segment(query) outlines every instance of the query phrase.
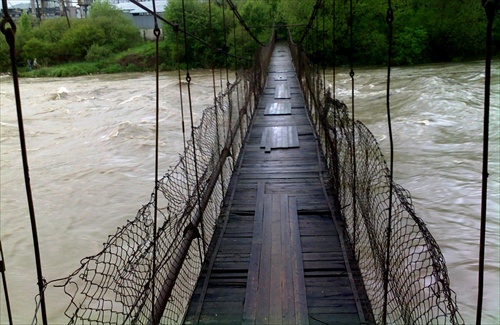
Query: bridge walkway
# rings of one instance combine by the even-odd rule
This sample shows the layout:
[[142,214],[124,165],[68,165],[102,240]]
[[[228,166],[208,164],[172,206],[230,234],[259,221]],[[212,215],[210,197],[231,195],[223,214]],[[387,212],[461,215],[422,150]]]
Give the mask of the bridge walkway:
[[287,45],[278,43],[272,56],[265,90],[262,97],[238,166],[232,178],[232,198],[229,203],[227,218],[221,224],[219,235],[210,261],[204,269],[195,289],[185,320],[185,324],[359,324],[366,322],[353,282],[346,256],[333,220],[331,189],[327,185],[328,174],[323,157],[320,153],[313,128],[310,124]]

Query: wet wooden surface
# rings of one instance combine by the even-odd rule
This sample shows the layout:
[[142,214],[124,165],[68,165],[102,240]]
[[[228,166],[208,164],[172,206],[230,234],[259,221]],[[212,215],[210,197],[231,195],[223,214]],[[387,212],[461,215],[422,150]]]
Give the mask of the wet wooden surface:
[[[358,296],[346,263],[347,259],[332,217],[331,189],[324,186],[328,178],[324,160],[319,152],[313,129],[308,119],[288,48],[277,43],[270,66],[267,84],[242,154],[241,164],[233,176],[233,197],[226,222],[221,224],[221,232],[210,263],[204,268],[191,301],[185,320],[185,324],[362,324],[365,318],[359,304]],[[283,111],[289,107],[289,113]]]

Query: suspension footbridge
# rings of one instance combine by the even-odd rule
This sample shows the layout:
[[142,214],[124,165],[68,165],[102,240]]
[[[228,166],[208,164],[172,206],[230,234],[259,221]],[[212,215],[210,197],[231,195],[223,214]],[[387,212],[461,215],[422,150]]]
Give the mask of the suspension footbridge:
[[[228,82],[223,92],[216,93],[214,68],[214,105],[205,109],[199,125],[194,127],[192,117],[190,139],[184,141],[184,151],[175,167],[160,178],[158,170],[151,200],[140,208],[136,216],[110,236],[101,252],[83,259],[79,268],[66,277],[45,282],[39,270],[39,291],[34,320],[47,323],[44,294],[58,290],[69,301],[64,312],[71,324],[223,324],[388,324],[463,323],[448,276],[445,261],[439,247],[425,224],[417,215],[409,193],[392,180],[392,163],[388,166],[377,142],[368,128],[354,118],[325,84],[323,71],[312,64],[302,50],[300,42],[276,42],[274,34],[269,43],[258,49],[251,66],[238,69],[234,83]],[[191,102],[189,66],[185,64],[189,109]],[[229,6],[246,31],[251,33],[229,0]],[[1,25],[10,45],[13,41],[12,31]],[[186,43],[188,33],[175,24],[170,24],[177,32],[183,32]],[[320,4],[319,0],[306,31],[310,28]],[[13,63],[13,77],[16,82],[16,67]]]
[[246,324],[295,324],[318,323],[355,324],[364,323],[366,319],[350,269],[349,260],[335,225],[333,192],[325,160],[320,151],[313,126],[308,117],[288,46],[284,43],[277,45],[271,58],[267,80],[233,178],[227,215],[224,219],[210,260],[199,281],[190,304],[186,320],[187,324],[230,323],[239,320]]

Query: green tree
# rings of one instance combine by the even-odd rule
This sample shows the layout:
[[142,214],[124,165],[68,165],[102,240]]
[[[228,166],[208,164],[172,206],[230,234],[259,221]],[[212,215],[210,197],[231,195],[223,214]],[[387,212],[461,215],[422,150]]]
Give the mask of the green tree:
[[89,15],[89,20],[99,28],[103,30],[105,37],[105,44],[98,44],[101,45],[105,45],[112,49],[113,52],[122,51],[139,44],[141,40],[140,33],[131,20],[126,17],[122,12],[122,11],[113,6],[106,1],[98,1],[93,3]]
[[[224,30],[222,22],[222,7],[216,3],[211,3],[212,21],[210,19],[209,3],[205,1],[191,0],[184,0],[184,9],[186,24],[186,31],[197,38],[204,41],[209,44],[213,40],[216,48],[224,50],[224,37],[229,38],[228,27],[232,27],[232,25],[226,25],[226,30]],[[188,60],[190,67],[194,68],[199,67],[210,67],[212,62],[213,56],[212,48],[188,35],[186,45],[184,42],[184,33],[175,31],[171,26],[164,26],[165,41],[170,52],[172,61],[184,63]],[[184,29],[183,10],[182,0],[170,0],[166,8],[164,18],[168,21],[178,25],[180,29]],[[215,59],[218,66],[225,61],[218,55]]]
[[22,66],[26,66],[26,60],[30,57],[26,57],[23,52],[23,48],[27,41],[32,37],[33,31],[32,22],[30,18],[24,11],[20,18],[16,23],[17,27],[16,38],[16,56],[18,59],[18,63]]
[[101,45],[105,44],[108,40],[104,31],[99,24],[97,24],[91,19],[83,19],[78,21],[74,21],[70,30],[63,35],[59,43],[60,45],[59,51],[66,54],[70,61],[81,61],[85,59],[88,51],[93,44]]

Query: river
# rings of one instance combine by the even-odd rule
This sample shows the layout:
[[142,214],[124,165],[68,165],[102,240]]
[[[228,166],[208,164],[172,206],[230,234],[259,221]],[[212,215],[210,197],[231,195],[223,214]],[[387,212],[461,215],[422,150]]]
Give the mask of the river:
[[[107,238],[129,219],[134,218],[138,209],[148,201],[153,188],[154,174],[155,79],[153,74],[136,73],[68,78],[21,79],[20,83],[29,163],[44,275],[49,280],[68,275],[79,266],[80,259],[98,252]],[[411,192],[417,213],[426,223],[440,246],[446,259],[452,288],[456,291],[460,311],[467,323],[474,323],[476,306],[481,179],[484,65],[481,61],[463,64],[437,64],[392,69],[391,96],[395,154],[394,180]],[[0,227],[10,297],[16,325],[31,323],[37,286],[30,226],[23,176],[12,82],[8,76],[0,77],[1,129],[1,150]],[[497,324],[500,320],[500,258],[499,254],[500,210],[500,77],[497,71],[492,80],[488,216],[486,273],[483,324]],[[388,158],[387,125],[385,111],[385,68],[361,68],[355,70],[355,98],[356,118],[362,121],[371,129]],[[175,164],[183,148],[178,76],[175,71],[160,76],[160,174]],[[212,74],[205,69],[191,72],[194,114],[196,120],[204,107],[212,104]],[[339,69],[337,73],[337,97],[350,105],[350,78],[347,70]],[[48,305],[50,324],[61,324],[62,306]],[[0,324],[8,323],[2,291]],[[182,82],[185,100],[187,86]],[[500,62],[496,62],[494,68],[499,71]]]

